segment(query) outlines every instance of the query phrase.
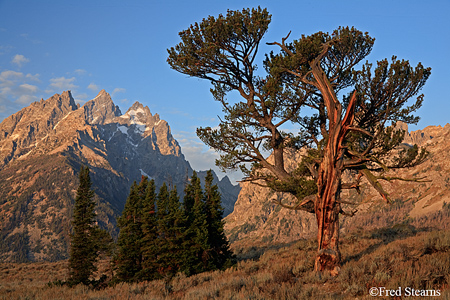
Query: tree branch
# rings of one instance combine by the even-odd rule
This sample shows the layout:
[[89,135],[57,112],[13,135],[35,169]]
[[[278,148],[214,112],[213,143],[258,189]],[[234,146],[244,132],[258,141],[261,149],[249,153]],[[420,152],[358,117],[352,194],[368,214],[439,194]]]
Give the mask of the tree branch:
[[281,202],[281,198],[280,200],[273,199],[272,201],[277,204],[285,208],[293,210],[300,210],[312,213],[315,213],[314,206],[316,195],[310,195],[306,197],[296,205],[288,205]]

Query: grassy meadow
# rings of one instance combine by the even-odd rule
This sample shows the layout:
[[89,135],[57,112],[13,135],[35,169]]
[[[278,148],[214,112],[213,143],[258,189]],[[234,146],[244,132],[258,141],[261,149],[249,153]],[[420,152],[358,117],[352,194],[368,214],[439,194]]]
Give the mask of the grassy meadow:
[[[267,247],[252,246],[235,249],[239,259],[237,266],[223,271],[208,272],[189,277],[179,274],[170,281],[161,280],[129,284],[123,283],[97,290],[80,285],[73,288],[55,285],[49,286],[49,282],[67,279],[67,261],[39,263],[18,264],[6,263],[0,264],[0,299],[123,299],[362,299],[374,299],[369,294],[370,287],[383,287],[387,289],[412,288],[419,290],[439,290],[440,296],[431,298],[450,299],[450,230],[440,230],[425,228],[418,228],[409,224],[400,224],[363,233],[359,232],[344,234],[341,245],[343,265],[338,277],[318,276],[313,270],[313,264],[316,251],[316,243],[314,239],[298,241],[290,244]],[[108,264],[104,261],[100,268],[103,272],[108,273]],[[410,299],[430,299],[430,297],[413,297]]]
[[[105,285],[102,289],[94,289],[81,285],[71,288],[52,283],[68,280],[68,261],[24,263],[0,263],[0,300],[20,299],[34,300],[59,299],[63,300],[94,299],[98,300],[121,299],[318,299],[372,299],[376,298],[403,299],[395,296],[374,297],[369,294],[370,288],[375,287],[396,291],[401,286],[404,299],[450,299],[450,205],[445,204],[441,211],[419,218],[413,219],[401,217],[406,215],[410,204],[394,205],[374,212],[357,214],[352,220],[343,220],[344,229],[341,238],[342,267],[338,277],[320,276],[312,270],[316,253],[316,242],[314,238],[301,240],[287,244],[246,244],[242,241],[231,245],[238,258],[237,265],[224,271],[207,272],[189,277],[179,273],[172,279],[128,284],[122,283],[112,286]],[[405,297],[405,288],[413,288],[420,291],[439,291],[440,296],[428,297]],[[112,273],[109,260],[102,260],[99,264],[98,279],[103,273],[110,277]]]

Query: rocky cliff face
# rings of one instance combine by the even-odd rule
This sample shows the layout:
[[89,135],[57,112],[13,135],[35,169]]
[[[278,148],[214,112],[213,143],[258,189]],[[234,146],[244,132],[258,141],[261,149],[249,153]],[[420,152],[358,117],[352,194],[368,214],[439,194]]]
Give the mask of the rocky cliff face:
[[[275,192],[251,182],[245,182],[240,185],[242,187],[232,213],[225,218],[225,230],[230,241],[236,245],[244,244],[280,242],[289,242],[293,240],[297,240],[303,237],[310,237],[315,231],[315,220],[313,215],[305,212],[285,209],[276,204],[274,200],[282,199],[283,203],[293,204],[295,200],[292,195]],[[291,152],[286,156],[290,158],[284,161],[288,171],[294,170],[297,166],[298,162],[301,158],[301,152]]]
[[[388,224],[405,220],[421,218],[442,209],[444,203],[450,203],[450,124],[443,126],[429,126],[422,130],[406,133],[404,141],[405,147],[415,144],[426,147],[430,153],[426,161],[422,164],[413,168],[393,171],[388,175],[406,178],[417,177],[425,177],[423,182],[395,181],[381,183],[390,194],[395,204],[388,205],[383,203],[380,196],[374,189],[364,182],[360,194],[346,190],[342,193],[341,198],[347,201],[356,203],[358,205],[346,208],[358,209],[358,213],[353,217],[341,217],[342,231],[351,231],[354,227],[367,226],[379,223]],[[317,229],[315,217],[311,214],[303,212],[297,212],[282,208],[273,203],[272,199],[281,198],[286,202],[293,201],[288,195],[276,193],[251,183],[244,183],[233,212],[225,218],[225,229],[229,238],[236,246],[262,243],[267,242],[288,242],[316,235]],[[300,155],[291,154],[290,169],[300,160]],[[378,213],[392,209],[397,209],[402,208],[397,216],[387,213]],[[408,132],[407,124],[401,124],[402,128]]]
[[[164,182],[177,186],[179,191],[183,190],[187,176],[192,175],[192,169],[184,157],[176,140],[172,137],[168,123],[160,118],[158,114],[152,115],[148,107],[136,102],[123,115],[106,91],[102,90],[95,98],[81,107],[77,106],[69,92],[36,102],[4,120],[0,126],[0,261],[53,260],[67,258],[67,252],[73,203],[78,185],[78,172],[81,165],[89,165],[98,206],[97,211],[100,225],[110,231],[113,235],[117,235],[116,218],[121,212],[133,181],[139,181],[143,175],[153,178],[158,186]],[[238,191],[224,195],[223,200],[229,211],[236,200]],[[217,184],[224,190],[231,190],[235,187],[223,180]]]

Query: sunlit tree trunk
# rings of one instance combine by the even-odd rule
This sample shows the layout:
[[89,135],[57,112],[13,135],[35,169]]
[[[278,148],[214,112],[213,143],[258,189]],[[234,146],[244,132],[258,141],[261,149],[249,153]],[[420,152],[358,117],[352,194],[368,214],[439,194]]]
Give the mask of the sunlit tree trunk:
[[318,63],[312,64],[312,71],[317,82],[317,86],[322,94],[326,110],[328,121],[327,143],[325,149],[323,149],[323,159],[319,167],[317,182],[318,192],[315,204],[315,212],[318,225],[318,252],[315,263],[315,270],[319,272],[324,271],[329,271],[333,275],[337,275],[339,271],[341,256],[339,248],[339,214],[341,210],[340,204],[341,182],[341,177],[344,166],[344,148],[342,144],[349,129],[353,122],[354,116],[354,109],[356,101],[356,94],[353,93],[345,114],[343,117],[342,105],[338,100],[326,76]]
[[339,219],[340,205],[339,201],[341,189],[341,179],[342,167],[338,161],[337,166],[331,154],[327,156],[323,161],[319,171],[318,186],[318,192],[315,204],[315,211],[318,228],[318,251],[315,263],[315,270],[319,272],[326,271],[330,271],[332,275],[338,275],[341,258],[339,247]]

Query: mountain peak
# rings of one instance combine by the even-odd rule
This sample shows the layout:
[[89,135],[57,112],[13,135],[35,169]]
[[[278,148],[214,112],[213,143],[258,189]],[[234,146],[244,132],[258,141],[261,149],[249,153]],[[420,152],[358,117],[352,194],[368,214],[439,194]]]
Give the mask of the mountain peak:
[[112,99],[109,93],[107,93],[103,88],[97,95],[97,96],[93,99],[89,101],[102,102],[112,102]]
[[142,108],[142,109],[144,108],[143,104],[139,103],[141,102],[135,101],[131,107],[129,108],[131,109],[135,109]]
[[102,89],[97,96],[93,99],[85,103],[83,106],[86,121],[91,124],[105,124],[111,121],[115,117],[121,115],[119,107],[114,104],[109,93]]
[[61,108],[63,107],[69,110],[74,110],[78,109],[73,98],[70,90],[67,90],[60,94],[56,94],[46,100],[41,99],[41,101],[39,102],[34,102],[33,105],[37,105],[40,106],[40,109],[47,109],[55,107]]
[[152,115],[148,106],[143,107],[145,106],[144,105],[137,101],[126,111],[125,115],[135,116],[136,115],[142,114],[144,118],[152,117]]

